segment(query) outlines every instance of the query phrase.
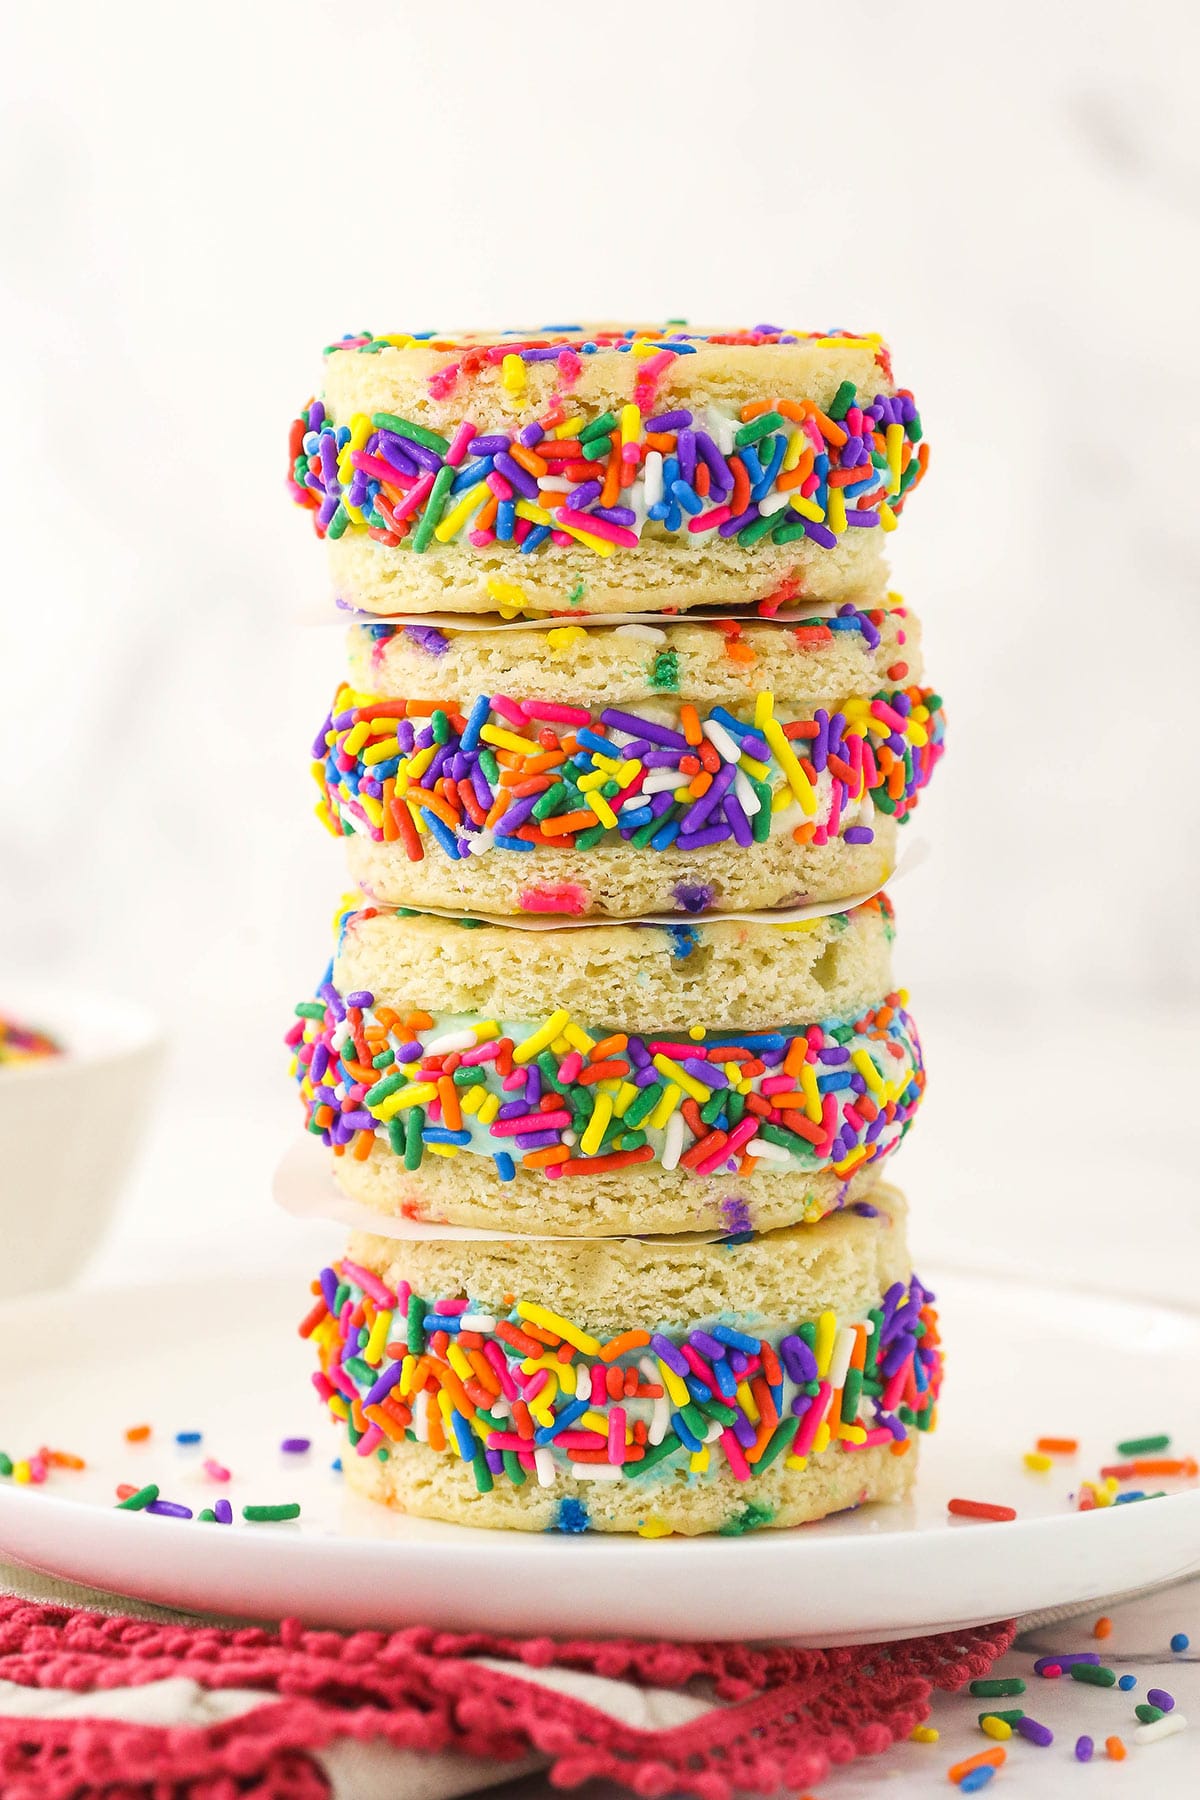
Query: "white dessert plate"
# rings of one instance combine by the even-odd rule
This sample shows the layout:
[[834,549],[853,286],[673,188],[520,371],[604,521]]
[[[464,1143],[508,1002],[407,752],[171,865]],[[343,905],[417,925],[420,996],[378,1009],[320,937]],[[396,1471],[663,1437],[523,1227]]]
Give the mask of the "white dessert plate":
[[[346,1492],[332,1465],[338,1442],[310,1389],[311,1351],[294,1329],[308,1302],[303,1282],[201,1283],[32,1297],[0,1306],[0,1444],[15,1459],[45,1444],[86,1457],[86,1471],[55,1469],[42,1487],[0,1480],[0,1555],[93,1587],[175,1607],[241,1618],[301,1617],[309,1623],[355,1628],[424,1624],[528,1633],[633,1635],[843,1644],[948,1629],[1109,1596],[1200,1571],[1200,1488],[1147,1479],[1146,1488],[1179,1488],[1167,1498],[1078,1513],[1068,1496],[1114,1458],[1117,1439],[1169,1432],[1178,1455],[1200,1449],[1200,1316],[1124,1300],[934,1270],[949,1368],[938,1433],[923,1442],[917,1497],[905,1505],[866,1508],[798,1529],[688,1540],[488,1532],[395,1516]],[[199,1511],[224,1491],[235,1509],[232,1527],[114,1510],[115,1485],[157,1482],[164,1497]],[[1078,1437],[1081,1450],[1045,1474],[1028,1473],[1021,1458],[1040,1435]],[[1015,1523],[951,1519],[946,1502],[955,1495],[1016,1507]],[[300,1500],[301,1520],[283,1525],[243,1523],[242,1504]],[[149,1442],[127,1445],[124,1429],[145,1421],[154,1427]],[[209,1455],[233,1472],[224,1488],[202,1469]],[[307,1454],[283,1454],[284,1437],[311,1437]],[[176,1432],[201,1430],[200,1447],[178,1447]]]

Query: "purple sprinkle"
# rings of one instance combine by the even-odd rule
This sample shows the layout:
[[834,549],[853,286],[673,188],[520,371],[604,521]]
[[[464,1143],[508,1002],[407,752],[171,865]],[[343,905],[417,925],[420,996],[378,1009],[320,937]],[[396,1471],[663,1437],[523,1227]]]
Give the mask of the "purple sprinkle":
[[501,452],[496,457],[496,470],[506,478],[517,492],[531,500],[537,500],[540,491],[537,479],[519,465],[506,453]]
[[692,425],[693,415],[690,410],[674,410],[652,417],[644,422],[645,431],[656,432],[679,431]]
[[665,1365],[682,1378],[692,1373],[690,1366],[679,1350],[663,1334],[653,1334],[650,1347]]
[[185,1506],[165,1500],[158,1499],[146,1506],[144,1511],[162,1516],[185,1519],[192,1519],[194,1515],[191,1509]]
[[363,1009],[373,1006],[374,996],[369,990],[356,990],[346,995],[346,1006]]
[[1074,1749],[1074,1754],[1077,1761],[1086,1763],[1092,1759],[1094,1748],[1093,1738],[1084,1734],[1077,1739]]
[[854,826],[846,829],[843,833],[844,841],[850,844],[864,844],[872,842],[874,838],[874,832],[870,827]]
[[610,728],[623,730],[684,753],[688,750],[686,738],[681,734],[655,723],[618,709],[606,708],[600,715],[601,723]]
[[704,1356],[710,1359],[716,1359],[725,1358],[728,1348],[703,1330],[698,1329],[689,1333],[689,1343]]
[[1165,1713],[1173,1710],[1176,1703],[1174,1698],[1168,1691],[1158,1688],[1153,1688],[1147,1691],[1147,1701],[1161,1710]]
[[[734,536],[746,526],[759,518],[759,507],[753,504],[744,511],[724,521],[718,528],[719,537],[724,538]],[[810,523],[807,528],[810,535],[814,528]],[[836,541],[830,532],[831,541]]]
[[222,1496],[215,1501],[213,1508],[215,1522],[224,1525],[233,1524],[233,1512],[231,1503],[228,1498]]
[[403,635],[428,654],[440,657],[448,652],[450,646],[447,638],[436,628],[420,625],[408,625],[403,628]]
[[741,1195],[729,1195],[722,1200],[720,1208],[723,1220],[723,1228],[727,1235],[740,1235],[753,1229],[753,1220],[748,1201]]
[[473,456],[493,456],[510,449],[510,439],[501,433],[475,437],[468,445],[468,452]]
[[[377,1405],[399,1381],[403,1366],[402,1362],[395,1362],[381,1374],[366,1394],[363,1401],[364,1405]],[[309,1440],[289,1440],[284,1441],[283,1449],[288,1450],[295,1445],[306,1451],[309,1447]]]
[[284,1454],[304,1454],[311,1448],[311,1440],[303,1437],[291,1437],[283,1439],[280,1447]]
[[680,910],[693,914],[698,914],[710,908],[714,897],[714,891],[711,885],[679,883],[672,890],[672,895]]
[[[1034,1664],[1034,1673],[1041,1674],[1047,1666],[1056,1665],[1065,1670],[1077,1664],[1086,1664],[1099,1665],[1101,1659],[1097,1653],[1072,1653],[1068,1654],[1052,1654],[1041,1657]],[[889,1294],[894,1291],[889,1289]]]
[[1024,1714],[1021,1719],[1014,1722],[1014,1729],[1028,1740],[1042,1747],[1050,1745],[1053,1741],[1053,1733],[1050,1728]]

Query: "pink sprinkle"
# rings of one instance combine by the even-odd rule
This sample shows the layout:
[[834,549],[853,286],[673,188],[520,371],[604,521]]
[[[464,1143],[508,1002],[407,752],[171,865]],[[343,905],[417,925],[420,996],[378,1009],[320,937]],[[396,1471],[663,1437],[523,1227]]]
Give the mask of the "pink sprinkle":
[[371,1423],[368,1430],[363,1434],[356,1447],[357,1453],[361,1458],[373,1453],[383,1441],[383,1434],[380,1428],[375,1424]]
[[432,473],[426,473],[414,485],[401,501],[393,508],[393,516],[397,519],[404,519],[419,509],[431,493],[435,478]]
[[591,1402],[593,1407],[603,1406],[607,1400],[605,1370],[599,1363],[591,1368]]
[[591,716],[588,709],[564,704],[545,701],[523,701],[521,705],[521,711],[528,719],[539,719],[578,726],[588,726]]
[[469,1304],[468,1300],[464,1298],[440,1299],[434,1303],[434,1312],[442,1316],[458,1316],[467,1311]]
[[1043,1666],[1040,1671],[1043,1678],[1050,1679],[1055,1679],[1060,1678],[1063,1672],[1060,1664],[1056,1663],[1050,1663]]
[[563,1060],[559,1072],[559,1080],[564,1084],[570,1084],[576,1080],[583,1067],[583,1055],[577,1051],[571,1051]]
[[530,887],[519,895],[519,906],[522,911],[534,913],[558,913],[579,916],[587,911],[589,900],[588,892],[578,883],[565,882],[549,886]]
[[341,1272],[360,1287],[380,1305],[390,1310],[396,1307],[396,1295],[374,1273],[343,1257],[340,1266]]
[[740,1444],[731,1428],[727,1428],[722,1431],[721,1440],[732,1473],[740,1483],[750,1479],[751,1472]]
[[444,460],[451,466],[458,467],[463,460],[469,443],[476,435],[476,428],[473,422],[464,419],[452,438]]
[[624,1408],[613,1406],[609,1412],[608,1425],[608,1459],[610,1464],[620,1466],[626,1461],[626,1413]]
[[206,1458],[202,1465],[204,1472],[213,1480],[220,1483],[228,1482],[231,1478],[230,1470],[213,1458]]
[[527,724],[527,717],[521,705],[507,696],[500,694],[491,695],[491,709],[501,715],[516,727],[521,728]]

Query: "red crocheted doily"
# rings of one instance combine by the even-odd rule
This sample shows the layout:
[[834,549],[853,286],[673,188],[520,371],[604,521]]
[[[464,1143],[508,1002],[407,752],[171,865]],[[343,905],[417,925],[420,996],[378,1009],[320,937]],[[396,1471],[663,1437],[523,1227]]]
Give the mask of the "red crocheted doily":
[[[162,1728],[100,1720],[0,1719],[0,1792],[9,1800],[226,1800],[325,1800],[328,1784],[308,1753],[342,1737],[385,1740],[398,1748],[514,1760],[536,1753],[548,1758],[550,1781],[567,1788],[603,1776],[645,1797],[679,1792],[705,1800],[812,1785],[833,1765],[884,1750],[928,1716],[931,1689],[955,1690],[986,1671],[1011,1643],[1016,1627],[1009,1623],[887,1645],[822,1651],[624,1641],[560,1642],[413,1628],[392,1633],[307,1630],[293,1619],[276,1631],[150,1623],[9,1599],[0,1599],[0,1679],[28,1686],[88,1693],[186,1676],[208,1689],[259,1688],[270,1700],[240,1717],[209,1728]],[[513,1660],[536,1670],[555,1664],[655,1688],[697,1688],[727,1703],[688,1725],[656,1733],[630,1729],[585,1704],[475,1664],[482,1655]]]

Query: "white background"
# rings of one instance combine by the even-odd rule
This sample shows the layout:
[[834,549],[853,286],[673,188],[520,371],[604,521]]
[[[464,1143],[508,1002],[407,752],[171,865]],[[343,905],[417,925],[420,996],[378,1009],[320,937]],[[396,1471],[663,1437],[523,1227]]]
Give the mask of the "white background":
[[1197,626],[1194,550],[1200,153],[1195,125],[1196,22],[1188,0],[1155,5],[859,6],[354,7],[279,0],[182,6],[60,3],[10,9],[0,99],[4,378],[0,961],[128,992],[159,1008],[175,1039],[172,1081],[103,1272],[247,1261],[282,1241],[263,1186],[294,1121],[278,1038],[324,962],[341,860],[311,816],[306,749],[337,675],[338,636],[297,623],[323,591],[323,556],[283,492],[287,422],[320,380],[320,347],[341,332],[621,316],[883,329],[926,420],[932,473],[892,542],[897,584],[925,618],[930,672],[949,700],[950,753],[918,816],[936,854],[899,892],[900,961],[927,1038],[932,1095],[901,1168],[932,1250],[1189,1296],[1200,1261],[1188,1190],[1195,1095]]

